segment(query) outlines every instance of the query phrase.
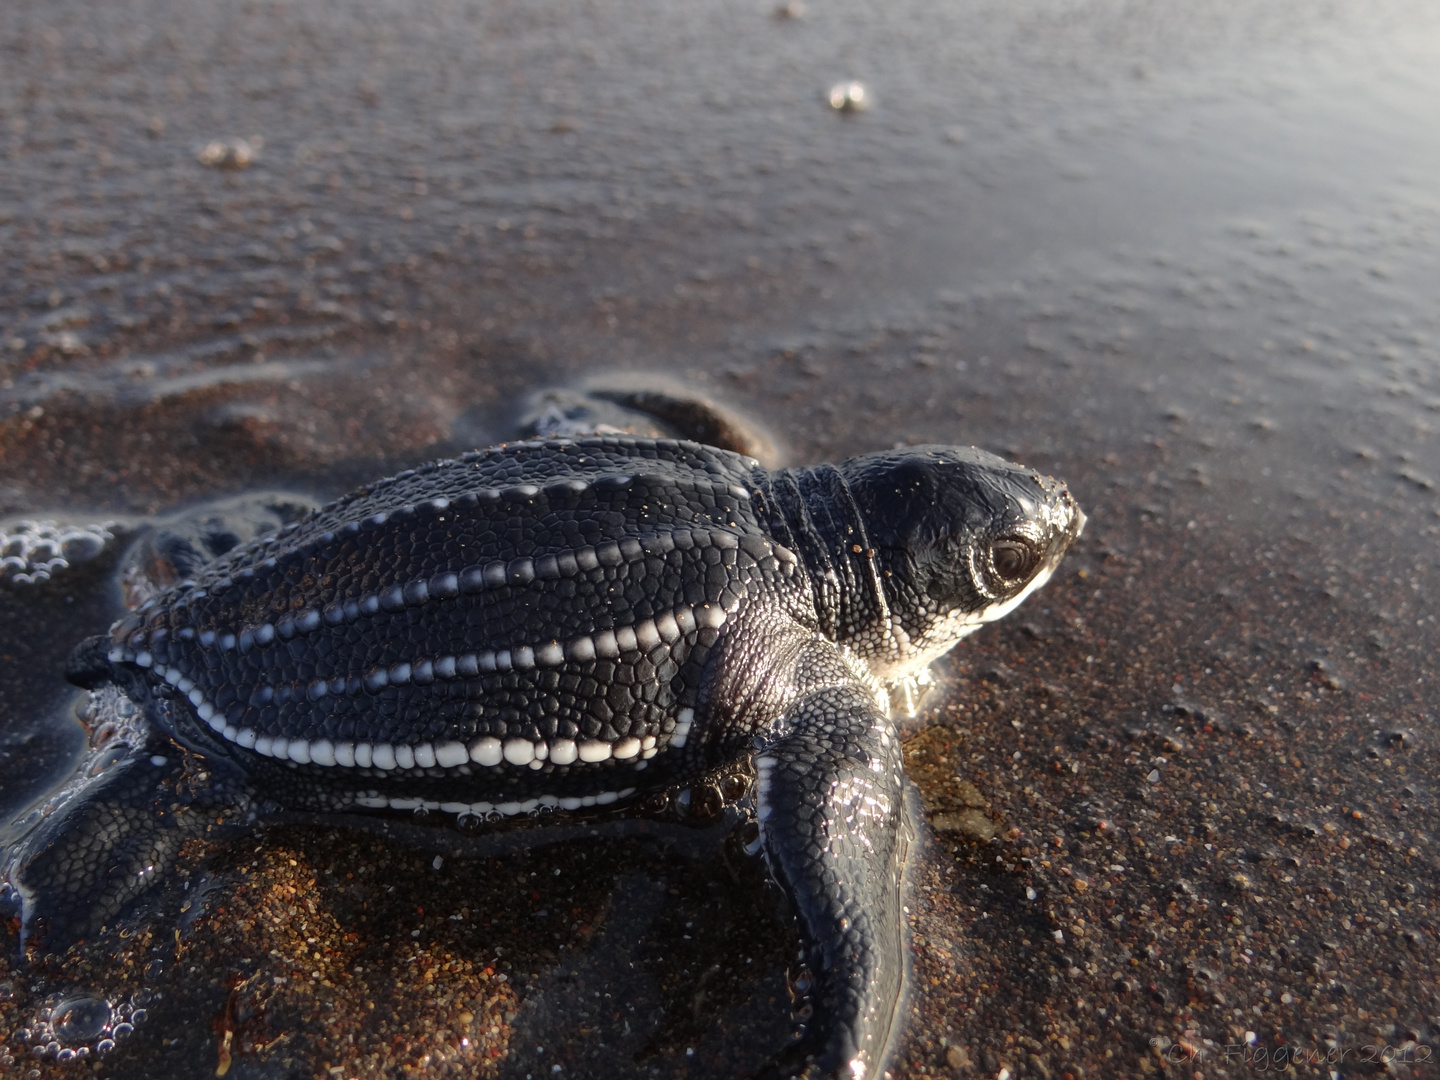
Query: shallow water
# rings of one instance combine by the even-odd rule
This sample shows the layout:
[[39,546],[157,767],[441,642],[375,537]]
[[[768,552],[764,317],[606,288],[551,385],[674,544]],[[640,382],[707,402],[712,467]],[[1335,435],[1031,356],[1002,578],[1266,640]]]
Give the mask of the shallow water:
[[[909,441],[975,442],[1066,478],[1091,519],[1084,539],[1047,590],[940,665],[945,692],[910,730],[909,761],[931,824],[909,905],[916,969],[893,1075],[1127,1076],[1169,1065],[1235,1077],[1299,1051],[1301,1072],[1388,1051],[1417,1076],[1437,1043],[1435,629],[1440,417],[1439,13],[1423,3],[1101,3],[809,4],[798,18],[776,19],[768,6],[235,3],[212,9],[137,0],[125,4],[17,3],[0,23],[0,511],[127,527],[188,499],[264,486],[330,494],[385,470],[502,435],[528,392],[607,371],[665,371],[759,419],[803,462]],[[66,993],[146,1011],[101,1075],[212,1075],[229,1040],[232,1075],[357,1074],[412,1065],[421,1074],[734,1075],[736,1051],[784,1038],[786,928],[759,883],[653,838],[467,862],[359,836],[293,829],[196,866],[184,934],[141,932],[62,972],[0,974],[0,1028],[33,1033]],[[40,585],[1,584],[0,802],[18,808],[52,783],[81,742],[60,671],[68,644],[106,623],[120,599],[106,577],[121,541]],[[255,159],[245,169],[202,165],[208,143],[245,139]],[[825,94],[850,78],[864,81],[873,107],[841,115]],[[74,1073],[7,1037],[4,1050],[46,1075]]]

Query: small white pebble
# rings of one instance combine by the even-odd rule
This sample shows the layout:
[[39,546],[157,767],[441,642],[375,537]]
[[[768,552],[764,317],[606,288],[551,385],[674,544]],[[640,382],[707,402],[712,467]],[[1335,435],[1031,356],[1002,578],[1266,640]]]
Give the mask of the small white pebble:
[[837,111],[849,113],[864,111],[870,104],[870,97],[864,84],[858,81],[848,81],[836,84],[830,88],[827,96],[830,106]]

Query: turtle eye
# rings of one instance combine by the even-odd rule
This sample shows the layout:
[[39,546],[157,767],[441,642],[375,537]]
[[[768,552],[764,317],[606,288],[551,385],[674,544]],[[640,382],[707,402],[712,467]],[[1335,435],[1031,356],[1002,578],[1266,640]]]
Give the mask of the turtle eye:
[[1014,585],[1028,578],[1037,561],[1033,547],[1025,540],[1017,538],[1004,538],[992,542],[990,548],[990,563],[997,577],[1007,585]]

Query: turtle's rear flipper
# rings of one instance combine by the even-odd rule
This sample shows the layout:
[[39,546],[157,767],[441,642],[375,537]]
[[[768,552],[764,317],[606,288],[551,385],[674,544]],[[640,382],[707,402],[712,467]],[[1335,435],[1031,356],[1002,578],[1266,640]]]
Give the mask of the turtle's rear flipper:
[[63,952],[72,944],[95,935],[167,872],[185,840],[209,834],[229,821],[247,818],[251,799],[238,780],[216,774],[210,766],[167,740],[156,738],[131,743],[119,735],[95,750],[68,787],[48,801],[46,814],[5,854],[4,877],[22,902],[22,947],[27,951]]
[[243,543],[274,532],[312,510],[316,504],[302,496],[279,492],[262,492],[207,502],[184,511],[146,531],[126,555],[120,574],[126,607],[134,609],[158,592],[195,575],[205,565]]

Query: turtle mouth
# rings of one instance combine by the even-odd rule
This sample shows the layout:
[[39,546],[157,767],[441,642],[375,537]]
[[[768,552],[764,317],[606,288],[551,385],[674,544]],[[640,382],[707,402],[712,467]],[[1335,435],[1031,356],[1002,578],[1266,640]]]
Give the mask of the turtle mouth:
[[1026,586],[1013,596],[1002,602],[991,605],[973,616],[973,625],[976,626],[998,620],[1009,614],[1049,580],[1064,553],[1063,547],[1060,552],[1051,556]]

